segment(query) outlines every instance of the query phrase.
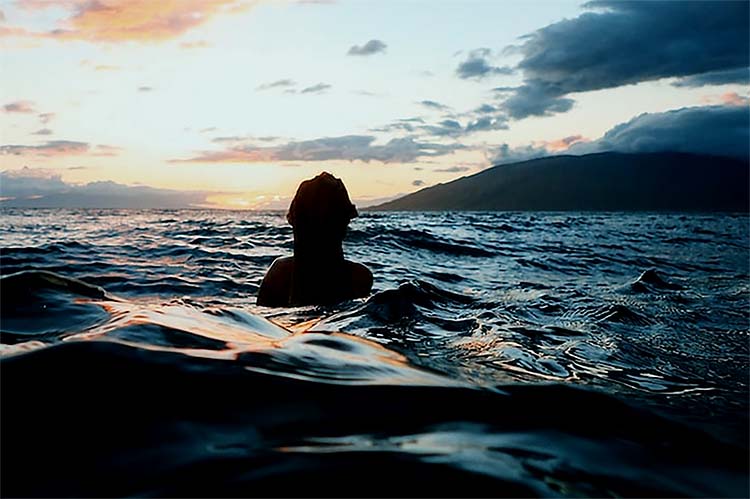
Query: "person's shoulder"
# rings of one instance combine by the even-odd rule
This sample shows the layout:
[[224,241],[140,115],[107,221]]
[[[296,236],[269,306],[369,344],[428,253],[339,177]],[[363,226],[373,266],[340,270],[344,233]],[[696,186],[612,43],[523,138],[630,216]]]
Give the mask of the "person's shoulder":
[[286,257],[279,257],[274,260],[268,272],[288,272],[293,270],[294,264],[294,256],[288,256]]
[[353,290],[355,297],[364,297],[370,294],[373,283],[373,273],[364,265],[356,262],[346,261],[350,269],[352,278]]
[[263,279],[258,293],[257,304],[263,306],[285,306],[289,304],[289,296],[291,281],[294,265],[294,257],[278,257],[271,265]]

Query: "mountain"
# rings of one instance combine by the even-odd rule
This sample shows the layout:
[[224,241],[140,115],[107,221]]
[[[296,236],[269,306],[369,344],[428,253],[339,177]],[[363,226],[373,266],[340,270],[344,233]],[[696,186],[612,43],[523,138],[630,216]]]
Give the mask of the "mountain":
[[748,212],[750,208],[750,170],[748,160],[682,153],[626,153],[607,152],[580,156],[555,156],[492,167],[476,174],[427,188],[369,209],[400,211],[459,210],[518,211],[719,211]]

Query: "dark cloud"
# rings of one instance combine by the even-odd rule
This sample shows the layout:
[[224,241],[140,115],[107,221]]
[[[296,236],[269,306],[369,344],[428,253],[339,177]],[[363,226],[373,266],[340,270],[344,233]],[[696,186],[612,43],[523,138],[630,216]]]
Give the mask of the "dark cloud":
[[250,144],[254,142],[271,142],[275,141],[280,138],[276,136],[222,136],[211,139],[211,142],[221,144],[244,145]]
[[400,130],[401,131],[412,132],[416,131],[419,127],[414,124],[424,124],[424,119],[416,117],[414,118],[399,119],[387,125],[377,128],[370,129],[370,131],[377,132],[391,132]]
[[494,150],[490,152],[490,160],[493,165],[519,162],[551,155],[552,153],[543,146],[528,145],[515,147],[511,147],[506,143],[501,145]]
[[259,85],[256,89],[260,91],[265,90],[276,88],[287,88],[295,86],[296,82],[290,79],[281,79],[276,81]]
[[436,124],[424,125],[418,128],[430,136],[443,137],[447,136],[456,138],[468,135],[477,132],[508,129],[507,118],[504,114],[500,113],[483,115],[476,113],[467,113],[470,119],[465,126],[461,125],[458,121],[451,119],[444,120]]
[[146,186],[128,186],[109,181],[92,182],[84,185],[77,185],[64,182],[59,174],[46,170],[24,168],[20,170],[0,171],[0,195],[3,199],[0,206],[41,207],[142,208],[185,208],[192,207],[205,203],[208,192],[184,191],[151,188]]
[[46,124],[53,119],[56,115],[55,113],[41,113],[37,115],[39,119],[42,124]]
[[504,130],[508,129],[507,118],[501,114],[492,116],[492,115],[483,116],[479,117],[468,123],[465,129],[465,133],[468,134],[475,132],[495,130]]
[[505,104],[506,111],[514,118],[563,112],[572,108],[572,100],[564,97],[568,94],[602,89],[670,77],[686,77],[705,74],[704,82],[712,78],[706,74],[748,67],[749,51],[748,2],[677,1],[634,1],[596,0],[585,5],[597,10],[552,24],[529,35],[518,49],[523,58],[518,65],[524,76],[524,83]]
[[440,122],[436,125],[425,125],[420,127],[420,129],[425,131],[430,135],[440,137],[447,136],[456,137],[464,134],[464,129],[458,121],[447,119]]
[[430,100],[423,100],[418,103],[425,107],[432,109],[443,111],[449,110],[451,108],[448,106],[440,103],[436,101]]
[[437,169],[432,170],[435,172],[442,173],[456,173],[465,172],[471,169],[469,168],[471,167],[463,166],[452,166],[452,167]]
[[571,146],[569,153],[580,154],[605,151],[634,152],[656,152],[669,151],[706,154],[747,158],[750,153],[750,108],[746,105],[735,106],[722,105],[684,108],[660,113],[644,113],[607,131],[600,139],[586,143],[578,143]]
[[737,84],[747,85],[750,81],[750,68],[737,68],[735,69],[709,72],[680,79],[672,84],[674,87],[698,87],[710,85]]
[[52,130],[47,128],[43,128],[38,130],[37,131],[32,133],[32,135],[42,135],[44,136],[53,134]]
[[562,97],[557,88],[538,80],[529,80],[527,83],[515,89],[515,93],[505,100],[502,105],[503,109],[507,112],[510,117],[518,119],[533,115],[538,116],[545,116],[570,110],[574,104],[574,100],[566,97]]
[[304,88],[299,92],[303,94],[309,93],[318,94],[323,93],[332,87],[332,85],[323,83],[322,82],[315,85]]
[[211,142],[218,143],[237,143],[245,141],[247,137],[239,136],[222,136],[211,139]]
[[505,143],[490,153],[490,159],[493,164],[509,163],[558,154],[572,154],[577,155],[611,151],[630,153],[677,152],[735,157],[747,159],[750,152],[750,109],[746,103],[742,105],[721,105],[684,108],[660,113],[644,113],[624,123],[618,124],[598,139],[589,142],[578,134],[555,141],[537,143],[513,148]]
[[149,92],[153,90],[153,87],[147,86],[142,86],[138,87],[138,89],[139,92]]
[[422,180],[418,179],[412,182],[412,185],[416,187],[424,186],[425,184],[426,183]]
[[492,56],[490,49],[484,48],[480,48],[470,52],[466,60],[460,63],[456,70],[457,77],[464,79],[481,79],[488,76],[500,74],[505,75],[513,74],[513,70],[508,66],[499,67],[491,65],[487,60]]
[[465,147],[457,144],[448,145],[424,142],[420,142],[411,137],[395,138],[382,145],[374,145],[375,136],[350,135],[349,136],[329,137],[303,141],[294,141],[276,146],[260,147],[253,145],[240,145],[221,151],[207,151],[193,158],[170,160],[171,163],[193,162],[198,163],[258,163],[280,161],[329,161],[333,160],[354,161],[377,161],[385,163],[408,163],[416,161],[420,158],[446,155]]
[[385,52],[387,45],[383,42],[377,39],[373,39],[368,41],[368,42],[361,46],[355,45],[348,50],[347,55],[354,56],[367,56],[375,54],[381,52]]
[[36,112],[34,108],[34,102],[26,100],[20,100],[3,105],[3,110],[8,113],[22,113],[27,114]]
[[23,156],[27,155],[44,156],[55,156],[78,155],[87,153],[90,147],[89,143],[63,140],[47,141],[45,144],[32,146],[28,145],[6,145],[0,146],[0,154],[19,155]]
[[482,104],[482,105],[475,109],[474,112],[476,113],[485,114],[497,112],[498,110],[495,106],[488,104]]

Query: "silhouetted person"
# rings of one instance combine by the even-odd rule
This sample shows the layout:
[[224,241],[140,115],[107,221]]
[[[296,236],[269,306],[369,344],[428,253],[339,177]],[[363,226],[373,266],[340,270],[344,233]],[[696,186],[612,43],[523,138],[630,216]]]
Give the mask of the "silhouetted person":
[[365,297],[370,293],[373,279],[370,270],[363,265],[345,260],[342,245],[349,221],[358,215],[356,208],[351,202],[347,191],[342,181],[326,172],[301,183],[291,204],[286,218],[294,230],[294,256],[278,258],[273,263],[264,278],[259,291],[257,303],[264,306],[276,306],[328,304],[354,298]]

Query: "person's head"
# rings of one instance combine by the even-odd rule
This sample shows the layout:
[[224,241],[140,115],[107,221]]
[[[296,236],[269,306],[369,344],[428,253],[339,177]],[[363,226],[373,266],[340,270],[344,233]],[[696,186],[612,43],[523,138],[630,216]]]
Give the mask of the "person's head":
[[299,187],[287,213],[287,219],[294,231],[295,243],[295,253],[314,248],[340,247],[350,220],[358,215],[356,208],[351,202],[347,191],[342,181],[327,172],[323,172],[314,178],[302,182]]

